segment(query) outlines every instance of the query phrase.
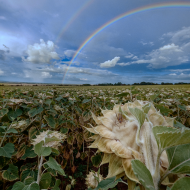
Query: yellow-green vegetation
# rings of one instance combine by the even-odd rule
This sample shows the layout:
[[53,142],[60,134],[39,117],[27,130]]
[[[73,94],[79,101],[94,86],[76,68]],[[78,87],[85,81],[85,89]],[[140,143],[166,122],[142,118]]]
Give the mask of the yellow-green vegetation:
[[[7,190],[26,189],[30,187],[34,189],[51,189],[55,190],[68,188],[73,189],[87,189],[87,185],[85,187],[85,178],[93,178],[95,186],[104,184],[104,190],[106,181],[98,178],[100,172],[104,178],[108,177],[110,181],[108,186],[111,188],[118,184],[118,190],[120,184],[128,182],[128,187],[134,187],[139,184],[143,185],[142,179],[136,176],[138,168],[142,164],[132,160],[138,160],[145,164],[141,167],[147,167],[153,179],[153,186],[158,183],[155,178],[154,173],[164,180],[159,186],[169,184],[168,188],[172,186],[177,179],[179,179],[177,171],[175,169],[175,176],[163,176],[163,174],[171,169],[168,160],[172,154],[175,143],[166,151],[167,146],[161,143],[163,138],[168,138],[168,136],[157,135],[161,129],[154,128],[157,126],[163,126],[162,133],[168,133],[164,127],[168,127],[172,129],[172,135],[176,135],[175,140],[179,143],[178,137],[182,138],[185,133],[190,127],[190,85],[173,85],[169,86],[163,85],[129,87],[131,86],[109,86],[105,87],[95,86],[41,86],[14,86],[6,85],[0,87],[0,167],[1,171],[0,184],[0,189]],[[114,168],[112,160],[116,161],[119,168]],[[177,151],[184,150],[184,144],[181,142],[181,148]],[[160,153],[160,163],[156,159]],[[151,148],[146,144],[152,142]],[[102,164],[109,163],[109,167]],[[186,141],[185,146],[190,146]],[[107,146],[108,140],[111,145]],[[115,158],[110,159],[110,155]],[[109,128],[111,126],[115,129]],[[136,168],[135,172],[132,171]],[[89,181],[88,186],[90,188]]]

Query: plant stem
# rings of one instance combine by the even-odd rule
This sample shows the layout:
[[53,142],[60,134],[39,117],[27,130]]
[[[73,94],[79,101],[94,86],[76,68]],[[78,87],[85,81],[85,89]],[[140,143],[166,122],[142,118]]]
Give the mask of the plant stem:
[[153,176],[152,175],[154,184],[156,190],[159,190],[159,186],[160,176],[160,157],[162,152],[163,151],[159,150],[157,158],[155,170]]
[[42,169],[43,159],[45,157],[41,156],[39,165],[38,166],[38,171],[37,184],[39,185],[41,177],[41,172],[42,174],[41,167]]

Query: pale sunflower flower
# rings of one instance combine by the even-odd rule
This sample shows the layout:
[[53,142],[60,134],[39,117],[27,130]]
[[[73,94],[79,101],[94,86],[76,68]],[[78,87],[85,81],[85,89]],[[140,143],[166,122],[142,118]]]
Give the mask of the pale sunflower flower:
[[43,147],[49,147],[53,148],[58,149],[58,146],[61,146],[60,142],[66,139],[66,135],[63,134],[56,131],[52,131],[49,130],[41,132],[39,135],[38,134],[31,144],[35,145],[34,146],[42,141],[44,141],[44,143]]
[[[154,171],[156,166],[155,165],[158,153],[158,148],[157,143],[153,134],[152,129],[155,126],[164,126],[173,127],[174,120],[170,118],[162,116],[155,108],[152,103],[145,101],[141,101],[137,100],[134,102],[129,102],[123,105],[124,106],[116,105],[114,106],[113,110],[102,110],[103,117],[97,117],[92,113],[93,118],[98,126],[86,129],[96,135],[90,137],[95,140],[90,146],[89,148],[98,148],[99,151],[105,153],[101,164],[109,163],[109,169],[107,178],[115,176],[119,177],[126,176],[131,180],[139,183],[139,182],[132,169],[131,160],[138,159],[145,164],[152,174]],[[139,126],[138,120],[136,118],[129,110],[131,108],[136,108],[140,109],[149,103],[150,108],[147,114],[147,117],[144,122],[140,129],[139,137],[137,134]],[[161,160],[160,167],[161,175],[168,167],[168,160],[166,152],[164,151],[161,156]]]
[[[103,180],[103,179],[102,175],[97,173],[97,172],[92,171],[91,173],[90,171],[86,178],[86,184],[88,187],[89,188],[95,189],[98,185],[99,182]],[[99,181],[97,179],[98,177]]]

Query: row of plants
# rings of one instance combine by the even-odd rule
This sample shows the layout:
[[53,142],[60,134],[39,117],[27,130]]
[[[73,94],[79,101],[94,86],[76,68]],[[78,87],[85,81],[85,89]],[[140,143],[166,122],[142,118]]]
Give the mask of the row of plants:
[[[189,184],[188,171],[188,156],[190,116],[189,115],[189,93],[188,88],[137,88],[132,87],[128,88],[124,87],[112,88],[65,88],[55,87],[52,89],[26,87],[12,89],[8,88],[1,88],[0,101],[0,186],[2,190],[11,189],[15,190],[20,189],[26,190],[33,189],[51,189],[55,190],[62,189],[106,189],[110,188],[129,189],[170,189],[175,190],[175,185]],[[178,157],[184,153],[183,159]],[[83,186],[86,180],[86,187]],[[166,143],[165,139],[169,139]]]

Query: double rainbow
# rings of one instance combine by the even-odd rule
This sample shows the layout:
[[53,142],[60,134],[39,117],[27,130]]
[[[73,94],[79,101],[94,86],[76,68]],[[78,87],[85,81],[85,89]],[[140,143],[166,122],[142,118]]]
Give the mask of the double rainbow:
[[77,50],[70,62],[63,77],[62,83],[63,83],[66,75],[68,71],[70,66],[78,55],[89,42],[98,34],[103,30],[109,26],[124,18],[125,18],[128,16],[135,15],[133,14],[144,12],[149,10],[165,8],[173,8],[171,7],[178,8],[190,8],[190,2],[168,2],[166,3],[153,4],[146,6],[140,7],[126,12],[114,18],[107,22],[96,30],[89,36],[86,39],[80,46]]

